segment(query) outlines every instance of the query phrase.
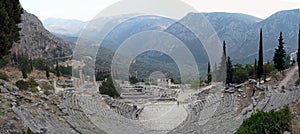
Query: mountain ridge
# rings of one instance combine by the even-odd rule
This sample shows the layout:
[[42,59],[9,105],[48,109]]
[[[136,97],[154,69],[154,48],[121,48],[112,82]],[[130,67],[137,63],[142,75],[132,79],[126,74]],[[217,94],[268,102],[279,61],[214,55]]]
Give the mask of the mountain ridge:
[[20,35],[20,41],[13,44],[12,51],[13,54],[20,55],[25,54],[29,56],[34,58],[36,57],[51,58],[60,57],[64,55],[71,55],[72,53],[72,48],[75,44],[68,42],[66,42],[62,39],[55,36],[45,29],[41,21],[34,15],[24,10],[24,12],[21,17],[22,19],[22,23],[18,26],[21,28]]
[[[265,59],[267,61],[272,59],[274,49],[277,45],[277,41],[280,31],[282,31],[284,35],[284,40],[286,41],[286,45],[287,52],[291,52],[296,48],[295,45],[297,29],[298,25],[300,22],[299,9],[292,9],[290,10],[285,10],[277,12],[265,19],[261,19],[257,17],[245,14],[239,13],[216,12],[204,13],[190,13],[188,14],[178,21],[183,21],[187,20],[193,23],[193,18],[198,15],[202,15],[206,17],[213,27],[217,33],[221,41],[225,40],[227,44],[227,48],[228,53],[231,57],[235,63],[250,63],[254,62],[254,57],[255,59],[257,55],[257,51],[259,36],[258,38],[260,28],[263,28],[264,39],[264,43]],[[93,30],[89,33],[92,34]]]

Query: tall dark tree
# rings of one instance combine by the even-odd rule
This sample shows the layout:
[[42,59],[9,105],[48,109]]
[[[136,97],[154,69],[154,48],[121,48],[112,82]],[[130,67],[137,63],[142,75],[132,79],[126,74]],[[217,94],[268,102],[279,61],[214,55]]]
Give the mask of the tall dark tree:
[[19,55],[19,62],[18,60],[19,69],[22,73],[23,78],[27,78],[27,74],[31,72],[30,64],[28,56],[21,55],[20,57]]
[[29,62],[30,66],[30,70],[33,71],[33,61],[31,57],[30,56]]
[[227,68],[226,75],[226,84],[232,83],[233,77],[233,71],[234,73],[232,62],[229,56],[228,55],[227,62],[227,66],[226,70]]
[[298,72],[299,78],[300,80],[300,25],[299,23],[299,27],[298,38],[298,47],[297,58],[298,68]]
[[223,44],[223,52],[225,59],[227,57],[226,48],[226,43],[224,39]]
[[1,61],[4,60],[5,56],[7,56],[10,52],[13,42],[15,42],[19,40],[19,33],[20,29],[18,26],[19,23],[21,23],[21,15],[23,11],[23,10],[20,4],[19,0],[1,0],[0,3],[0,45],[0,59]]
[[49,67],[47,63],[46,65],[46,76],[49,81],[50,74],[49,71]]
[[263,40],[262,33],[262,29],[260,29],[260,34],[259,49],[258,63],[257,72],[257,77],[260,81],[260,79],[263,75],[264,74],[263,63]]
[[208,84],[211,83],[212,79],[211,68],[210,62],[208,62],[208,66],[207,75],[207,82]]
[[257,59],[255,57],[254,68],[254,78],[257,78]]
[[285,63],[286,53],[283,45],[284,45],[283,37],[282,36],[282,32],[280,32],[280,35],[278,41],[279,42],[278,46],[275,50],[274,56],[273,59],[274,63],[274,67],[279,71],[283,71],[285,68]]
[[221,62],[218,70],[216,76],[216,80],[220,82],[223,82],[221,81],[225,80],[226,76],[226,70],[227,72],[226,68],[227,64],[226,66],[226,43],[224,39],[223,44],[223,51],[221,59]]
[[56,75],[58,78],[59,80],[60,74],[61,76],[60,69],[57,61],[56,63],[56,69],[55,67],[56,71]]

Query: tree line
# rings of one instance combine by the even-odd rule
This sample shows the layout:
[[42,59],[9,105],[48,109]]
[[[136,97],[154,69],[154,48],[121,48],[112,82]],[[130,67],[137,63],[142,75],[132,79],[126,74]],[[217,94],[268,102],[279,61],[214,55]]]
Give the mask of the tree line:
[[37,58],[33,59],[30,57],[26,55],[19,55],[14,61],[17,65],[19,69],[22,73],[22,77],[24,78],[28,78],[28,74],[29,74],[35,69],[41,71],[45,71],[45,76],[49,79],[51,73],[55,74],[58,78],[61,76],[71,76],[72,74],[72,67],[70,66],[66,66],[60,65],[59,66],[58,61],[52,62],[46,60],[42,58]]
[[[263,53],[263,31],[264,30],[260,29],[260,36],[258,50],[258,59],[259,60],[255,59],[254,64],[245,64],[247,65],[237,64],[233,65],[230,56],[226,56],[226,43],[227,42],[223,41],[223,51],[221,63],[220,62],[219,68],[215,67],[213,72],[210,72],[210,65],[209,61],[208,64],[207,81],[209,83],[212,81],[211,78],[212,75],[216,77],[217,73],[220,76],[216,78],[216,81],[221,81],[225,79],[225,84],[235,83],[238,84],[242,83],[249,79],[249,78],[254,79],[258,79],[259,81],[262,79],[266,80],[266,77],[271,76],[277,73],[277,72],[281,72],[288,68],[290,68],[293,64],[294,66],[295,61],[290,61],[290,57],[286,53],[284,46],[284,41],[282,32],[279,33],[278,44],[278,45],[275,49],[273,58],[271,62],[270,61],[264,62]],[[299,28],[299,32],[298,51],[300,50],[300,25]],[[298,65],[299,67],[299,61],[300,57],[298,52],[297,57]],[[226,76],[222,76],[222,71],[226,71]],[[299,73],[300,75],[300,70]]]

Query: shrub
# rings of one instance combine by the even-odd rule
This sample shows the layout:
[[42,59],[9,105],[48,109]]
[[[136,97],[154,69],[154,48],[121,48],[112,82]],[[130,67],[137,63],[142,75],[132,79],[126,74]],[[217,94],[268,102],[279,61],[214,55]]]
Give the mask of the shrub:
[[17,81],[15,85],[21,90],[26,90],[36,88],[38,85],[36,81],[32,78],[31,78],[27,81],[25,81],[21,80]]
[[10,62],[10,56],[6,55],[7,56],[3,56],[0,60],[0,68],[4,67],[6,65]]
[[300,84],[300,79],[297,79],[295,83],[296,86],[299,86]]
[[15,85],[21,90],[25,90],[28,89],[28,83],[27,82],[22,80],[18,80]]
[[4,72],[0,71],[0,79],[4,79],[2,80],[8,81],[9,79],[8,75]]
[[41,89],[48,90],[54,90],[54,88],[52,84],[47,82],[44,82],[40,83],[40,85]]
[[131,76],[130,78],[129,76],[129,80],[131,84],[135,84],[139,82],[139,81],[135,76]]
[[50,89],[46,89],[44,93],[44,94],[48,96],[49,95],[52,93],[48,90]]
[[276,75],[278,72],[278,70],[276,69],[270,72],[270,76],[272,76],[272,77]]
[[191,82],[191,86],[189,86],[193,89],[199,89],[197,88],[201,87],[202,83],[203,85],[203,80],[199,79],[200,80],[195,80]]
[[30,78],[27,82],[29,87],[32,88],[39,86],[38,85],[38,83],[32,78]]
[[251,117],[245,120],[244,121],[237,131],[236,134],[250,134],[263,133],[261,134],[268,133],[282,133],[285,131],[289,131],[291,128],[291,122],[292,118],[293,118],[290,110],[288,106],[285,106],[284,108],[278,111],[270,110],[272,111],[268,112],[259,111],[251,116]]
[[33,87],[32,89],[31,87],[31,92],[33,93],[37,93],[39,90],[38,91],[37,87]]
[[112,76],[109,76],[106,81],[103,81],[101,86],[99,88],[99,92],[102,94],[109,95],[111,97],[119,97],[120,95],[118,91],[115,86],[114,87],[113,81],[111,77]]

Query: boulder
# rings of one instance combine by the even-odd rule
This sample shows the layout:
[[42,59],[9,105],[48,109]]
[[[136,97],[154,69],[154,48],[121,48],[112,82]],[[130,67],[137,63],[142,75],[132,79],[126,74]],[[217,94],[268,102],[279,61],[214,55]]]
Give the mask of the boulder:
[[10,91],[6,90],[8,89],[3,86],[0,86],[0,93],[8,93]]
[[250,79],[248,80],[249,84],[257,84],[257,81],[254,79]]
[[19,91],[19,88],[16,86],[12,86],[13,91]]

